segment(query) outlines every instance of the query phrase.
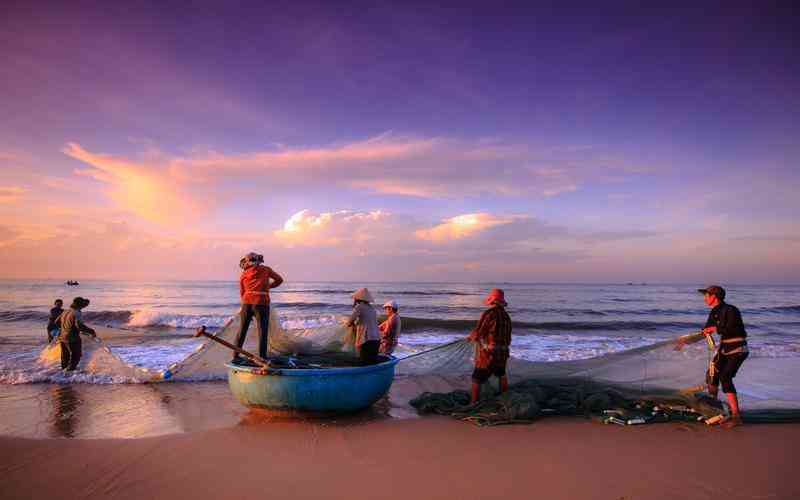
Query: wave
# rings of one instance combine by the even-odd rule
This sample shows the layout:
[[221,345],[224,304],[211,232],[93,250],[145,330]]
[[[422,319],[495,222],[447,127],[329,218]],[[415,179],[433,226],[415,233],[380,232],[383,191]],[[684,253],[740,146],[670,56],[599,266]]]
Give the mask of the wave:
[[762,310],[773,312],[777,312],[781,313],[786,312],[800,312],[800,305],[792,305],[788,306],[778,306],[766,308]]
[[[383,296],[392,296],[396,295],[405,296],[470,296],[481,295],[476,293],[449,291],[377,291],[373,290],[373,292]],[[313,293],[317,294],[336,295],[344,295],[349,298],[354,290],[307,289],[299,290],[274,290],[275,295],[286,294]]]
[[[523,329],[553,331],[655,331],[669,329],[692,329],[698,327],[699,322],[663,322],[641,321],[601,321],[521,322],[512,320],[512,324],[515,330]],[[469,331],[476,326],[477,320],[445,319],[402,317],[402,327],[404,332],[435,329],[440,330],[448,330]]]
[[[133,314],[131,311],[123,310],[119,311],[83,311],[83,317],[84,321],[122,323],[128,322]],[[0,321],[5,322],[30,321],[38,321],[47,322],[50,313],[41,311],[27,311],[0,311]]]

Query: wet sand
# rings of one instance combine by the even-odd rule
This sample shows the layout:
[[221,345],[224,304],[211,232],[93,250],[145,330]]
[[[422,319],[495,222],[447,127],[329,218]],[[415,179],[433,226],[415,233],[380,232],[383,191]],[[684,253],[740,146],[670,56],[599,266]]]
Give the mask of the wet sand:
[[606,426],[574,418],[548,418],[531,425],[480,428],[442,416],[408,420],[384,420],[333,425],[323,422],[266,422],[251,416],[232,428],[139,439],[46,439],[0,438],[0,498],[200,498],[233,499],[261,497],[279,498],[470,499],[477,498],[623,499],[800,498],[800,479],[795,472],[796,443],[800,442],[800,425],[752,425],[728,431],[675,423],[635,427]]

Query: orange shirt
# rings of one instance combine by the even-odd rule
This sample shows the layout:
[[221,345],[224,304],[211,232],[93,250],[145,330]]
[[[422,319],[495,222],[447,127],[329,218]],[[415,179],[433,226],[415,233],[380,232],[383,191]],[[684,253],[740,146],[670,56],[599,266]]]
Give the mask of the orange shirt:
[[257,265],[244,270],[241,274],[240,281],[240,295],[242,304],[266,305],[270,303],[269,292],[269,277],[271,270],[266,266]]

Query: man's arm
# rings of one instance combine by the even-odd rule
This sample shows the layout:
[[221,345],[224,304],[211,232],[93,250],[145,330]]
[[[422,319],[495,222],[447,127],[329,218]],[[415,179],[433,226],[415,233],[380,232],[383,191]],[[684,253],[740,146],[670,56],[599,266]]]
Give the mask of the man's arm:
[[485,337],[486,333],[487,324],[490,318],[490,311],[484,311],[481,316],[476,326],[470,333],[467,338],[468,340],[473,341],[480,341]]
[[268,288],[275,288],[280,286],[284,281],[282,277],[271,268],[268,268],[268,274],[270,279],[272,280]]
[[87,334],[91,336],[96,337],[96,333],[95,330],[85,324],[80,320],[78,320],[78,327],[80,332]]
[[245,294],[244,281],[244,275],[240,276],[240,299],[243,299]]

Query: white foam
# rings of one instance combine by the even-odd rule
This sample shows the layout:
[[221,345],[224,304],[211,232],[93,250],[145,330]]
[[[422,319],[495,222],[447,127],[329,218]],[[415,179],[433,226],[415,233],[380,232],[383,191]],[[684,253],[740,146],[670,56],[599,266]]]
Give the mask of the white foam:
[[128,326],[138,327],[153,326],[168,326],[178,328],[196,328],[202,326],[217,328],[223,326],[232,316],[228,314],[224,315],[192,315],[168,313],[152,309],[145,309],[134,312],[128,322]]

